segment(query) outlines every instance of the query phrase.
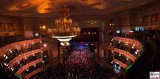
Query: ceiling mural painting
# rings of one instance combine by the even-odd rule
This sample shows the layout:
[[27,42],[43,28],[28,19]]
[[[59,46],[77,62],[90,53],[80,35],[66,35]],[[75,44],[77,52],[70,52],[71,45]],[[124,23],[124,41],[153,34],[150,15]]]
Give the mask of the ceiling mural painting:
[[19,11],[17,12],[22,11],[26,10],[24,11],[31,11],[35,9],[32,9],[38,6],[40,6],[38,5],[42,3],[46,0],[18,0],[20,1],[16,0],[13,0],[13,1],[8,4],[9,5],[4,5],[5,9],[9,11],[16,11],[14,12]]
[[55,11],[56,7],[56,2],[54,1],[46,1],[44,2],[38,6],[37,7],[36,9],[38,13],[42,14],[45,13],[50,13],[54,11]]
[[[63,0],[65,4],[70,10],[71,17],[72,16],[81,15],[81,11],[83,14],[98,15],[103,15],[107,13],[111,13],[117,11],[117,12],[123,10],[129,9],[134,7],[146,4],[151,1],[154,1],[152,0]],[[58,15],[55,15],[57,10],[57,6],[60,0],[0,0],[0,9],[1,13],[0,14],[5,15],[22,16],[40,16],[42,15],[47,17],[47,16],[51,17],[50,16],[56,17]],[[133,7],[130,7],[131,6]]]

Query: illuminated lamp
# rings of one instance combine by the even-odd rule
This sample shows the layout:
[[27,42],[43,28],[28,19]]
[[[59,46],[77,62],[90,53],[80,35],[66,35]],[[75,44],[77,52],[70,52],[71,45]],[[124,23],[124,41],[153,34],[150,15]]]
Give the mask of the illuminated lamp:
[[54,23],[56,25],[52,28],[48,28],[47,32],[54,38],[58,39],[61,43],[59,44],[64,45],[69,45],[69,41],[74,37],[75,37],[80,34],[81,29],[80,28],[78,23],[77,22],[73,23],[72,19],[68,19],[69,14],[69,10],[65,4],[64,4],[62,0],[58,5],[59,5],[58,8],[58,13],[60,17],[57,19],[56,19]]
[[47,47],[47,44],[43,44],[43,47]]

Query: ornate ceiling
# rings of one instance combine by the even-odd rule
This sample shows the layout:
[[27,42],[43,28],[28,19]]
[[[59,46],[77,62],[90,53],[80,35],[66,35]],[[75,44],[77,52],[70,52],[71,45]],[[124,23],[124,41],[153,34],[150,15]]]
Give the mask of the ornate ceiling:
[[[154,1],[152,0],[63,0],[64,2],[70,10],[70,12],[71,16],[86,15],[103,15],[107,13],[115,12],[124,10],[132,8],[149,3],[150,1]],[[53,17],[56,16],[57,12],[57,6],[59,1],[62,1],[60,0],[0,0],[0,15],[4,15],[21,16],[28,16],[32,17],[45,16]]]

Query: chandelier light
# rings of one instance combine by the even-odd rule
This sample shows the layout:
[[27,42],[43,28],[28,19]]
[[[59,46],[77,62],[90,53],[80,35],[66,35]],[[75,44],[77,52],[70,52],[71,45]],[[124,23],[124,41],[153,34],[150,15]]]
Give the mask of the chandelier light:
[[59,18],[55,20],[55,25],[52,29],[48,29],[48,31],[52,36],[53,38],[57,38],[61,43],[61,45],[69,45],[69,41],[74,37],[75,37],[80,34],[81,29],[80,28],[78,23],[77,22],[73,23],[72,19],[69,18],[68,20],[69,12],[69,10],[63,2],[61,1],[58,5],[58,12]]

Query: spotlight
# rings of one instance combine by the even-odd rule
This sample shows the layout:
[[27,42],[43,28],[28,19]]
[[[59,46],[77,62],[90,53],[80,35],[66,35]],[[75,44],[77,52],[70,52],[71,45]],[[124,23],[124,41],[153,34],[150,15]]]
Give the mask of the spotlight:
[[116,64],[119,64],[117,61]]
[[11,70],[14,71],[14,68],[11,67]]
[[132,47],[132,50],[135,46],[134,44]]
[[67,46],[71,44],[67,42]]
[[44,63],[44,61],[41,62]]
[[113,41],[113,40],[114,39],[110,40]]
[[46,28],[45,24],[44,26],[43,24],[42,29],[45,30]]
[[35,36],[39,36],[39,34],[37,33],[35,33]]
[[16,61],[18,62],[19,65],[20,63],[20,61]]
[[43,47],[47,47],[47,44],[43,44]]
[[4,63],[5,66],[8,66],[8,64]]
[[84,44],[87,45],[89,44]]
[[139,50],[136,51],[139,52]]
[[36,64],[34,64],[34,67],[36,67]]
[[23,45],[26,46],[26,44]]
[[31,55],[34,56],[35,56],[35,54]]
[[59,43],[63,46],[66,44],[63,43]]
[[26,71],[29,71],[29,69],[26,69]]
[[126,60],[129,60],[127,57]]
[[9,52],[12,53],[12,51]]
[[112,53],[114,52],[113,50]]
[[3,56],[4,57],[6,57],[5,53]]
[[113,61],[110,63],[113,64]]
[[24,58],[27,59],[27,57]]
[[5,59],[8,59],[8,56],[5,56]]
[[134,53],[137,54],[137,51]]

